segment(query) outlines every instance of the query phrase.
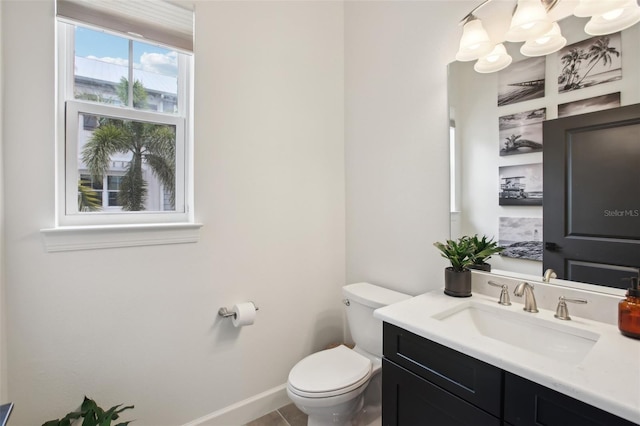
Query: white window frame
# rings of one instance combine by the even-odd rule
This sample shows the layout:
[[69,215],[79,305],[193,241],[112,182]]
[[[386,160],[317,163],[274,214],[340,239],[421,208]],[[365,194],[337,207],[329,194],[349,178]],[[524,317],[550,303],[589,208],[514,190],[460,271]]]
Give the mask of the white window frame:
[[[94,248],[197,242],[201,224],[195,223],[193,207],[193,135],[192,101],[193,61],[189,55],[179,55],[178,92],[178,114],[140,110],[74,99],[74,47],[75,26],[79,25],[93,29],[97,28],[88,25],[58,21],[56,34],[58,51],[57,64],[58,77],[56,175],[56,227],[42,230],[47,251],[76,250]],[[78,156],[77,134],[79,126],[78,119],[80,113],[84,113],[121,119],[173,125],[176,130],[176,211],[108,212],[78,212],[77,203]],[[149,44],[149,41],[101,29],[96,29]]]

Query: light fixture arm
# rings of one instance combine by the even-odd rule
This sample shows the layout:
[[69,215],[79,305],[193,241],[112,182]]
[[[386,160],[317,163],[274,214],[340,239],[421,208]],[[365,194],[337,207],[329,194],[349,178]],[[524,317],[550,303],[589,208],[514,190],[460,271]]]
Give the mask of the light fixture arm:
[[459,25],[462,26],[468,22],[478,18],[475,15],[475,13],[488,3],[492,2],[494,0],[486,0],[481,3],[481,4],[477,6],[472,10],[463,18],[460,20]]
[[[465,17],[460,20],[459,25],[462,26],[466,23],[474,19],[478,19],[475,13],[489,3],[493,2],[495,0],[485,0],[469,12]],[[559,0],[541,0],[547,12],[551,11],[557,4]],[[515,12],[515,5],[514,10]]]

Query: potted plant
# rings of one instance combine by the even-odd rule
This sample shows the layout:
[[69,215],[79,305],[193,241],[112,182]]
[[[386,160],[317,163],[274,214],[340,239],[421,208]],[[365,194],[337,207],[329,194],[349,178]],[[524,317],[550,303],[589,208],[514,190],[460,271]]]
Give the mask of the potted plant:
[[445,268],[445,286],[444,293],[451,296],[458,297],[467,297],[471,296],[471,273],[468,267],[473,264],[473,260],[472,256],[474,249],[471,240],[467,237],[460,237],[457,241],[451,240],[446,240],[446,243],[436,242],[433,245],[441,251],[441,256],[449,260],[451,266]]
[[[69,413],[63,418],[45,422],[42,426],[69,426],[73,424],[78,424],[80,418],[84,419],[81,426],[110,426],[112,421],[117,420],[120,413],[128,409],[134,409],[133,405],[124,407],[120,404],[112,407],[106,411],[97,405],[95,401],[85,396],[79,411],[74,411]],[[127,426],[131,421],[124,421],[113,426]]]
[[484,235],[480,239],[477,234],[471,237],[467,237],[472,245],[473,249],[471,256],[473,263],[468,267],[472,269],[482,270],[487,272],[491,272],[491,265],[485,261],[493,255],[503,251],[505,247],[500,247],[492,238],[488,239]]

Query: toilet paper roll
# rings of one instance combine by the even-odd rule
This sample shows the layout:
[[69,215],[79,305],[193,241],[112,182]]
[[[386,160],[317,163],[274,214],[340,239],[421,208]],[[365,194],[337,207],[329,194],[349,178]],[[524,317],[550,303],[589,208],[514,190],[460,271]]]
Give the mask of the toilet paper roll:
[[251,302],[246,302],[237,304],[232,307],[232,311],[234,314],[232,321],[234,327],[239,327],[253,324],[255,320],[256,314],[256,310],[255,305]]

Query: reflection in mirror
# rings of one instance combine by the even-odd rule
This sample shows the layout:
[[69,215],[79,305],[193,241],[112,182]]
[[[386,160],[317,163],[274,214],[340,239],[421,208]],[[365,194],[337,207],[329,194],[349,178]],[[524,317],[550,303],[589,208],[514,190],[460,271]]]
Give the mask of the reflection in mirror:
[[[532,167],[526,165],[542,164],[542,149],[534,144],[512,143],[525,138],[534,142],[534,138],[517,136],[526,133],[513,131],[513,136],[499,126],[500,117],[525,121],[524,126],[531,124],[544,113],[544,119],[556,119],[561,114],[578,114],[589,107],[591,98],[603,108],[613,105],[630,105],[640,102],[640,83],[636,77],[640,71],[640,24],[620,32],[619,58],[620,78],[610,78],[599,84],[588,85],[580,84],[580,89],[566,90],[562,84],[566,85],[561,76],[563,65],[562,56],[569,52],[572,45],[591,37],[584,32],[584,26],[588,19],[571,16],[559,22],[563,34],[568,41],[564,49],[546,56],[542,64],[545,81],[543,95],[539,97],[523,97],[520,101],[498,105],[498,94],[501,81],[506,79],[505,75],[521,73],[523,82],[532,80],[523,68],[519,71],[518,64],[527,59],[518,52],[522,43],[506,43],[508,52],[513,58],[513,64],[504,71],[490,74],[481,74],[474,71],[472,62],[453,62],[448,67],[451,147],[451,238],[477,234],[504,240],[509,233],[525,240],[538,241],[542,247],[542,205],[520,195],[520,187],[544,199],[544,194],[538,194],[538,177]],[[490,258],[494,273],[530,277],[541,280],[543,273],[542,260],[531,260],[535,254],[525,252],[522,258],[497,255]],[[568,281],[552,280],[556,284],[567,285]],[[503,154],[516,145],[515,153]],[[604,289],[603,290],[622,294],[622,290]],[[505,178],[518,178],[509,182]]]

